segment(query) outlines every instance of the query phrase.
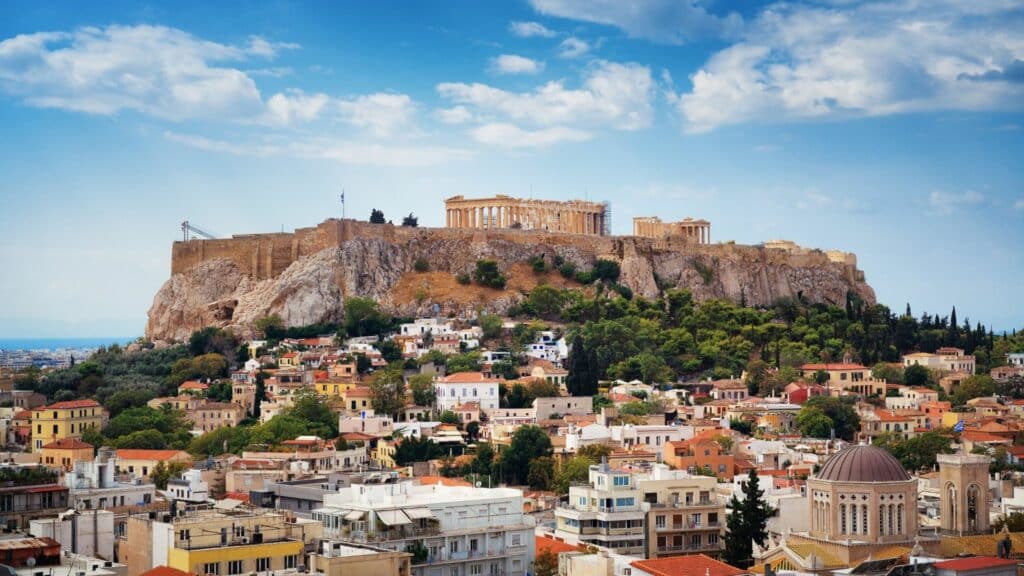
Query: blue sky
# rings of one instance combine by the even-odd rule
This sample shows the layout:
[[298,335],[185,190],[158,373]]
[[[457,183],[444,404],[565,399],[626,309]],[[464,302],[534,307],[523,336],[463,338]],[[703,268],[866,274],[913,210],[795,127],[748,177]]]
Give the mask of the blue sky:
[[268,2],[166,3],[5,2],[0,7],[0,228],[0,337],[141,334],[152,296],[169,274],[170,247],[184,218],[220,235],[307,227],[340,212],[336,194],[347,189],[347,215],[365,218],[375,206],[394,219],[413,211],[424,225],[442,225],[445,196],[506,194],[558,199],[585,198],[613,203],[613,233],[629,233],[633,215],[709,218],[714,240],[753,244],[775,238],[854,252],[881,301],[900,311],[909,300],[917,313],[950,311],[1004,329],[1024,326],[1024,11],[1021,2],[1008,0],[767,3],[681,0],[647,0],[627,9],[618,1],[531,0],[520,2],[412,2],[336,3]]

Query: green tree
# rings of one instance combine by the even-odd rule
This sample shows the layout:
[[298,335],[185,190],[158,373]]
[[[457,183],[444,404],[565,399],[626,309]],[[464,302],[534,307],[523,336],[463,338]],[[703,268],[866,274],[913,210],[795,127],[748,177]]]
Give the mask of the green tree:
[[436,390],[435,390],[432,376],[428,374],[418,374],[409,378],[408,384],[413,397],[414,403],[419,406],[432,407],[436,400]]
[[501,336],[503,322],[500,316],[493,314],[481,314],[478,319],[484,338],[490,340],[495,339]]
[[239,453],[249,445],[250,427],[244,426],[236,426],[234,427],[221,427],[196,437],[189,444],[188,451],[197,458],[203,457],[216,456],[226,453]]
[[555,463],[553,458],[549,456],[542,456],[534,459],[530,461],[527,477],[527,483],[531,489],[538,490],[549,490],[554,477],[554,473]]
[[834,423],[830,417],[826,415],[822,409],[815,407],[805,406],[799,411],[795,422],[797,428],[803,436],[818,438],[829,438],[834,428]]
[[163,434],[153,429],[136,431],[120,437],[114,443],[117,449],[138,449],[161,450],[167,448],[167,443]]
[[995,392],[995,381],[989,376],[976,375],[967,377],[953,392],[951,399],[954,406],[962,406],[966,404],[967,400],[974,398],[992,396]]
[[441,413],[439,420],[442,423],[452,425],[460,425],[461,421],[458,415],[454,412],[450,410],[446,410]]
[[[855,409],[855,399],[851,397],[838,398],[827,396],[818,396],[809,399],[801,408],[801,412],[806,409],[819,409],[831,419],[835,432],[836,437],[852,442],[860,428],[860,421]],[[798,412],[798,420],[800,415]]]
[[389,323],[387,318],[379,311],[378,304],[372,298],[350,297],[345,300],[344,306],[345,314],[345,329],[347,334],[352,337],[379,335],[387,329]]
[[929,369],[923,366],[916,364],[904,368],[903,373],[903,383],[909,386],[927,386],[931,380],[931,375]]
[[231,381],[227,380],[223,380],[211,383],[207,392],[207,398],[213,401],[226,403],[231,402],[233,395],[233,386]]
[[614,261],[605,259],[598,259],[593,266],[592,272],[595,279],[611,282],[616,282],[620,275],[620,267],[618,263]]
[[181,473],[187,469],[187,465],[180,462],[174,462],[167,464],[160,460],[150,473],[150,478],[157,489],[166,490],[169,479],[179,477]]
[[306,429],[301,435],[314,435],[324,438],[332,438],[338,436],[338,421],[337,416],[320,396],[310,389],[300,389],[294,393],[291,406],[283,411],[282,415],[292,418],[301,422],[305,425]]
[[744,497],[742,501],[734,495],[730,501],[723,559],[726,563],[745,569],[753,564],[753,543],[763,547],[767,537],[766,522],[775,512],[763,499],[764,491],[759,488],[759,479],[755,470],[751,469],[747,480],[741,483],[741,490]]
[[396,448],[394,457],[396,462],[399,466],[405,466],[415,462],[420,462],[440,458],[443,454],[441,447],[427,437],[410,437],[402,440]]
[[560,495],[567,495],[570,485],[587,481],[589,477],[589,468],[597,462],[585,455],[580,454],[566,461],[558,471],[551,489]]
[[582,337],[578,333],[572,342],[568,360],[568,375],[566,379],[566,386],[570,394],[574,396],[587,396],[596,394],[598,385],[598,377],[594,370],[592,359],[586,348]]
[[400,369],[388,369],[376,372],[370,381],[371,403],[377,414],[395,417],[406,407],[406,393],[403,375]]
[[413,215],[415,214],[411,213],[403,218],[402,226],[407,227],[418,227],[418,218]]
[[565,296],[562,291],[547,284],[542,284],[535,287],[529,294],[523,305],[524,309],[528,309],[538,316],[545,318],[557,318],[559,315],[565,302]]
[[595,464],[602,462],[603,459],[611,455],[612,450],[611,446],[604,444],[590,444],[577,449],[577,456],[585,457]]
[[502,472],[505,480],[509,483],[515,485],[523,485],[527,483],[527,477],[529,470],[529,462],[536,458],[550,456],[552,451],[550,439],[540,427],[527,425],[520,427],[515,433],[509,446],[502,452],[501,461]]
[[256,330],[266,338],[269,339],[279,340],[283,334],[285,329],[284,323],[280,316],[275,314],[257,319],[255,323]]
[[369,222],[373,224],[384,224],[386,221],[383,211],[373,208],[371,211]]
[[507,280],[505,276],[501,274],[497,261],[493,259],[481,259],[476,262],[473,278],[477,283],[483,286],[499,289],[504,289]]
[[891,363],[879,362],[872,369],[872,377],[883,380],[889,383],[900,384],[904,383],[904,371],[902,367]]

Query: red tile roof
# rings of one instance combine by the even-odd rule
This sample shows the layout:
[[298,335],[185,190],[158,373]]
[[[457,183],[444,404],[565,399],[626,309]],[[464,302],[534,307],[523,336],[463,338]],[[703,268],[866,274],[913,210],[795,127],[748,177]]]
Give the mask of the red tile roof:
[[464,480],[457,478],[451,478],[440,476],[423,476],[418,478],[421,485],[438,485],[449,486],[470,487],[472,484]]
[[815,363],[801,365],[800,369],[805,371],[809,370],[838,371],[867,370],[865,366],[858,364],[835,363],[831,364]]
[[351,432],[345,433],[341,435],[346,441],[364,441],[375,440],[379,437],[359,432]]
[[581,551],[581,547],[568,544],[560,540],[554,538],[541,536],[535,536],[535,558],[545,552],[549,552],[556,555],[565,552]]
[[649,560],[632,561],[631,566],[655,576],[738,576],[750,573],[749,572],[717,560],[702,554],[671,557]]
[[63,438],[47,444],[42,447],[44,449],[93,449],[93,446],[78,439],[67,438]]
[[452,374],[441,379],[441,383],[490,383],[499,382],[501,379],[490,377],[492,378],[485,377],[482,372],[461,372],[459,373]]
[[94,400],[88,399],[78,400],[58,402],[44,407],[37,408],[34,410],[69,409],[85,408],[96,407],[102,406]]
[[198,381],[186,381],[179,385],[179,390],[209,390],[209,385]]
[[118,459],[123,460],[168,460],[175,457],[183,455],[191,459],[191,456],[186,452],[178,450],[159,450],[137,449],[117,449],[116,454]]
[[1005,566],[1016,565],[1021,560],[986,556],[975,556],[977,557],[959,558],[935,563],[933,567],[940,569],[958,571],[968,571]]
[[140,576],[192,576],[191,572],[187,572],[167,566],[158,566],[147,571],[141,573]]

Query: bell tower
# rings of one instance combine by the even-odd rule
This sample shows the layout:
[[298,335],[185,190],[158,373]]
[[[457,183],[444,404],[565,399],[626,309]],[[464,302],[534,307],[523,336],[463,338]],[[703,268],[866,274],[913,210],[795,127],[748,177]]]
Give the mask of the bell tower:
[[992,458],[986,455],[968,454],[938,454],[937,459],[940,471],[940,479],[941,529],[946,533],[969,534],[989,532],[989,522],[990,500],[988,480],[988,471]]

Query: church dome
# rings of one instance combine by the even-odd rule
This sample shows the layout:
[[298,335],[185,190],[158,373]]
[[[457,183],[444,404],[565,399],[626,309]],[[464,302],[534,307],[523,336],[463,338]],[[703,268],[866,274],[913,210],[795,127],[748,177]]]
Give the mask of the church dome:
[[869,445],[859,445],[846,448],[833,455],[828,459],[815,477],[818,479],[836,482],[886,482],[909,481],[911,477],[896,458],[885,449]]

